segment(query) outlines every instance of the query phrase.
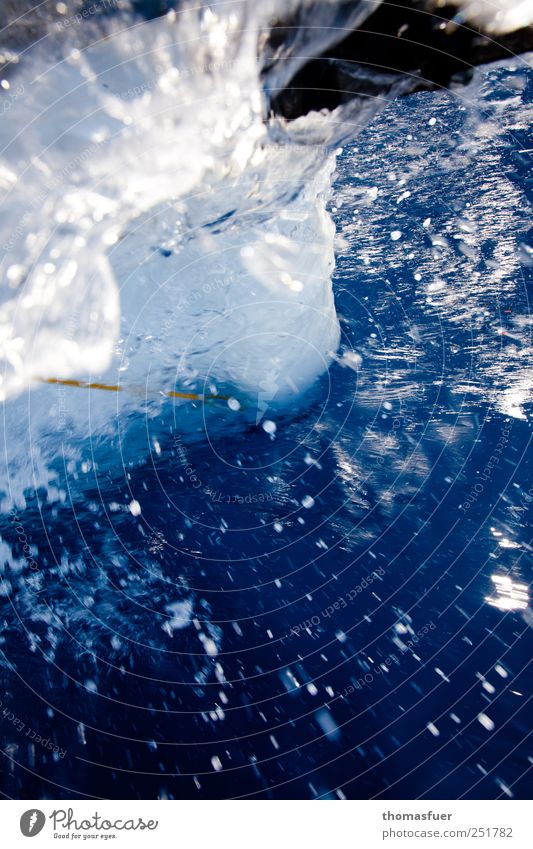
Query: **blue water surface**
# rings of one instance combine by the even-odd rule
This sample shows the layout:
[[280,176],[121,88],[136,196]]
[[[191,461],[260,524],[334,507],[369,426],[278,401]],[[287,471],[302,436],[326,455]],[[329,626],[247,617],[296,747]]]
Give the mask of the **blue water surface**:
[[519,64],[513,70],[491,69],[477,93],[415,94],[393,104],[341,154],[330,206],[338,236],[334,292],[343,335],[337,360],[304,400],[276,419],[274,433],[260,425],[213,430],[192,442],[180,433],[180,411],[164,420],[138,421],[151,454],[125,469],[91,445],[82,487],[61,456],[56,460],[65,500],[49,504],[44,493],[28,494],[28,508],[2,517],[4,566],[1,602],[2,792],[16,798],[479,798],[528,797],[533,753],[527,741],[532,619],[528,605],[532,504],[529,295],[532,279],[531,174],[533,73]]

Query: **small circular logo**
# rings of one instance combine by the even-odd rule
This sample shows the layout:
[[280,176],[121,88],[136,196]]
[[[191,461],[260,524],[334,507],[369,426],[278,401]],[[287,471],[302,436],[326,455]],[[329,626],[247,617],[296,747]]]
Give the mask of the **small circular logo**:
[[20,819],[20,828],[23,835],[27,837],[32,837],[38,834],[43,828],[45,824],[46,818],[44,813],[37,809],[30,809],[23,813]]

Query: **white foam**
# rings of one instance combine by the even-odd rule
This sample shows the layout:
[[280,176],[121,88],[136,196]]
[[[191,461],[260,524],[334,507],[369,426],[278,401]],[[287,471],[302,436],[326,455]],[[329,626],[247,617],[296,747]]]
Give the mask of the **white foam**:
[[[264,25],[299,5],[271,1],[264,4],[248,2],[193,8],[138,26],[119,30],[81,51],[68,30],[57,47],[64,57],[52,65],[45,45],[30,49],[10,85],[21,91],[0,126],[0,221],[1,271],[8,277],[0,305],[0,394],[5,400],[6,462],[12,501],[22,504],[27,486],[52,486],[49,458],[64,450],[77,460],[76,436],[116,436],[124,416],[148,410],[153,417],[168,402],[167,391],[205,394],[208,386],[226,386],[236,400],[253,395],[259,423],[268,409],[294,401],[328,366],[340,338],[331,287],[334,227],[325,207],[336,157],[318,142],[324,123],[310,115],[310,144],[297,143],[283,122],[267,123],[257,42]],[[298,65],[298,44],[326,38],[327,25],[320,36],[303,27],[282,62],[273,62],[269,78],[273,86]],[[121,389],[115,392],[41,384],[36,378],[98,382]],[[318,22],[325,25],[339,18],[334,2],[322,5]]]

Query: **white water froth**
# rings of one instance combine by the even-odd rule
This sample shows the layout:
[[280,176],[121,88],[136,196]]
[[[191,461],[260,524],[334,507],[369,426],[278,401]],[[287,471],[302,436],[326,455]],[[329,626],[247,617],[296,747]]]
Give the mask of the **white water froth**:
[[[5,282],[0,303],[0,392],[4,403],[4,446],[1,474],[8,503],[24,504],[24,492],[43,486],[53,498],[51,461],[60,454],[69,462],[80,461],[79,439],[100,440],[135,455],[140,446],[124,439],[127,422],[140,413],[154,417],[184,401],[166,393],[232,396],[231,406],[217,399],[219,410],[233,410],[255,422],[301,395],[328,366],[339,344],[339,328],[331,287],[334,227],[325,209],[335,165],[334,144],[363,127],[386,101],[376,98],[353,103],[328,115],[311,113],[290,124],[268,117],[268,89],[283,87],[308,54],[324,49],[341,26],[354,27],[376,8],[363,0],[349,8],[332,0],[321,2],[241,1],[185,8],[150,23],[110,18],[111,32],[86,47],[76,29],[56,30],[22,57],[19,70],[9,77],[0,132],[0,271]],[[267,40],[273,21],[291,18],[297,23],[290,42],[276,49]],[[71,379],[121,388],[119,392],[41,384],[40,379]]]
[[[155,416],[169,402],[168,391],[205,395],[225,391],[239,398],[253,396],[252,420],[298,396],[327,368],[339,343],[339,328],[331,289],[334,226],[325,208],[335,162],[331,139],[339,124],[314,113],[296,123],[294,137],[283,121],[265,121],[269,103],[263,86],[281,87],[302,61],[302,53],[326,45],[333,25],[359,23],[371,10],[365,2],[348,9],[336,3],[239,2],[186,8],[149,23],[110,21],[115,30],[86,48],[76,47],[78,35],[64,32],[31,49],[9,81],[9,108],[0,129],[0,242],[4,285],[0,310],[0,392],[4,399],[5,471],[11,502],[24,503],[24,489],[50,485],[49,459],[61,452],[76,457],[75,439],[116,434],[118,419],[139,411]],[[301,17],[291,43],[276,52],[266,41],[271,22],[293,12]],[[71,379],[120,387],[120,392],[43,385],[41,381]],[[60,58],[50,63],[50,44]],[[313,27],[302,25],[307,11]]]
[[[460,7],[463,19],[482,27],[487,32],[495,35],[507,33],[531,25],[533,21],[533,5],[530,0],[451,0],[452,4]],[[446,4],[439,2],[437,6]]]

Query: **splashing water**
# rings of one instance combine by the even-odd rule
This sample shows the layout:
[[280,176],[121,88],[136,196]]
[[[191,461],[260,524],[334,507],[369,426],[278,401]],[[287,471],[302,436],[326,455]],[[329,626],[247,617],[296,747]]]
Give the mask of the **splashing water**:
[[[9,428],[19,426],[21,404],[7,409],[11,499],[21,502],[24,487],[49,483],[48,461],[67,432],[110,436],[136,411],[156,415],[168,402],[168,392],[202,397],[228,394],[247,399],[240,414],[259,421],[269,408],[295,401],[330,364],[340,339],[331,286],[334,227],[326,210],[338,139],[364,125],[383,102],[376,98],[326,117],[315,113],[290,125],[279,120],[265,121],[269,91],[277,91],[298,67],[303,52],[323,47],[340,26],[353,27],[369,13],[368,5],[231,2],[214,7],[188,6],[152,22],[110,21],[110,33],[84,48],[60,21],[45,42],[29,50],[13,78],[9,114],[0,131],[3,154],[0,163],[2,272],[6,280],[0,314],[1,397],[14,397],[31,387],[32,423],[28,433],[38,469],[33,482],[27,478],[28,439],[14,440]],[[86,383],[101,383],[113,391],[92,392],[90,403],[66,401],[65,382],[50,391],[38,385],[41,380],[67,381],[71,377]],[[302,21],[290,43],[275,53],[267,38],[272,20],[298,12]],[[49,61],[50,46],[59,53],[56,63]],[[49,416],[55,401],[56,422]]]
[[[192,393],[227,384],[243,395],[269,384],[279,401],[300,394],[328,364],[340,338],[329,279],[333,268],[333,226],[324,208],[335,158],[318,128],[311,143],[294,147],[289,133],[264,121],[266,102],[257,45],[278,13],[295,11],[296,6],[239,2],[212,7],[187,7],[150,23],[111,24],[111,34],[80,50],[69,28],[51,35],[52,46],[62,50],[57,62],[49,64],[49,42],[31,49],[13,78],[9,114],[0,131],[3,154],[0,162],[2,273],[7,281],[0,314],[1,396],[14,397],[37,378],[81,378],[121,387],[118,410],[158,409],[176,382]],[[117,413],[117,398],[91,398],[90,424],[82,403],[61,418],[79,434],[103,432]],[[51,394],[32,392],[32,432],[43,452]],[[267,85],[278,86],[298,60],[286,55],[280,71],[272,57]],[[334,3],[322,4],[318,24],[338,22]],[[296,53],[313,41],[302,27],[290,48]],[[345,22],[351,24],[364,13],[356,9]]]
[[[531,397],[529,318],[523,293],[532,264],[522,169],[531,121],[529,58],[478,73],[471,85],[451,95],[420,93],[395,104],[365,131],[386,100],[358,98],[330,112],[312,112],[289,123],[270,114],[270,98],[293,77],[305,57],[327,48],[333,29],[358,25],[375,3],[279,2],[183,6],[154,22],[110,16],[104,33],[90,20],[79,29],[59,17],[6,78],[0,164],[3,295],[0,311],[3,411],[1,552],[2,672],[10,682],[40,661],[33,685],[50,700],[49,720],[66,738],[76,717],[75,772],[40,763],[42,773],[81,792],[132,793],[124,774],[139,767],[153,796],[170,775],[184,795],[211,790],[209,775],[237,764],[247,778],[216,793],[259,793],[271,783],[305,782],[301,795],[321,795],[340,782],[341,764],[331,775],[318,746],[353,746],[360,709],[368,704],[384,727],[411,696],[411,667],[441,650],[434,677],[448,685],[452,658],[471,665],[470,647],[485,673],[487,657],[499,662],[481,681],[494,692],[508,672],[482,642],[502,610],[524,618],[502,622],[502,646],[530,615],[524,563],[525,513],[532,501],[522,474],[512,485],[503,458],[524,444]],[[416,681],[424,696],[416,707],[410,766],[427,754],[429,767],[416,792],[433,786],[432,741],[447,736],[440,689],[433,699],[430,662]],[[358,757],[378,771],[392,736],[386,731]],[[270,761],[296,743],[308,746],[301,762]],[[291,37],[277,43],[272,27],[288,18],[296,23]],[[474,710],[467,683],[464,709],[450,706],[453,743],[456,718]],[[472,712],[483,730],[494,729],[493,708]],[[475,523],[483,510],[492,517],[489,541]],[[119,764],[119,784],[92,766]],[[489,755],[496,762],[511,747],[499,737]],[[469,644],[460,636],[450,651],[446,629],[461,634],[468,621]],[[483,437],[483,458],[469,460],[478,433]],[[308,787],[300,764],[309,772],[325,763]],[[400,81],[387,91],[389,100],[409,85]],[[41,705],[17,708],[40,717]],[[493,505],[491,487],[506,497]],[[20,744],[10,727],[9,745]]]

